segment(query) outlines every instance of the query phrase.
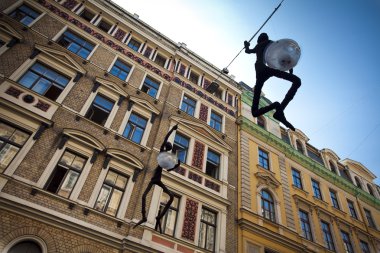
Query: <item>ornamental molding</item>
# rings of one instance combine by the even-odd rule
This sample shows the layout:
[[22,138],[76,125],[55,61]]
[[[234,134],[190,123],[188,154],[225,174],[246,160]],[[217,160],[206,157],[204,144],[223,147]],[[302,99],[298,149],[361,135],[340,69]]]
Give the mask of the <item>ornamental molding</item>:
[[0,31],[2,31],[11,36],[21,41],[24,39],[24,36],[23,36],[19,33],[10,25],[4,21],[2,20],[0,20]]
[[128,97],[128,94],[116,84],[115,83],[108,80],[103,79],[98,77],[96,77],[95,82],[99,83],[104,86],[111,90],[112,91],[117,93],[125,97]]
[[153,113],[157,115],[161,114],[160,113],[160,111],[154,106],[149,102],[143,99],[137,97],[131,96],[128,98],[136,104]]
[[63,133],[63,135],[70,137],[82,143],[92,147],[100,151],[104,150],[105,148],[105,146],[97,139],[91,135],[82,131],[74,129],[64,129],[62,133]]
[[258,184],[261,185],[265,185],[273,189],[278,188],[281,184],[274,176],[271,172],[264,170],[266,169],[262,169],[258,172],[257,172],[254,174],[258,181]]
[[107,155],[109,155],[113,158],[117,159],[135,168],[142,170],[144,167],[143,163],[137,158],[129,153],[118,149],[115,149],[111,148],[106,150]]

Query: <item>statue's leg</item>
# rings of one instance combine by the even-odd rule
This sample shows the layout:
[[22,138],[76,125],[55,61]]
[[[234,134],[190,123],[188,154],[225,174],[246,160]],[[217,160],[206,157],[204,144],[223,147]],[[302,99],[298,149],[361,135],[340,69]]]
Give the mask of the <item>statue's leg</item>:
[[267,106],[260,108],[259,107],[259,106],[261,91],[265,81],[269,79],[270,75],[267,75],[263,70],[263,74],[261,74],[257,75],[257,79],[256,84],[254,88],[253,100],[252,103],[251,110],[253,117],[258,117],[276,108],[280,105],[277,101]]
[[160,182],[156,184],[158,185],[162,188],[165,193],[169,195],[169,200],[166,204],[163,210],[157,215],[156,220],[156,225],[155,229],[159,228],[160,233],[162,233],[161,223],[161,219],[166,213],[170,207],[174,199],[174,195],[160,180]]
[[285,96],[284,100],[281,103],[282,110],[284,110],[289,103],[294,97],[298,89],[301,85],[301,79],[295,75],[290,73],[278,70],[272,69],[271,72],[272,75],[289,81],[292,82],[292,85]]
[[142,218],[133,228],[137,227],[138,226],[147,221],[146,214],[146,199],[147,195],[151,189],[154,184],[151,180],[148,185],[146,189],[143,194],[142,199]]

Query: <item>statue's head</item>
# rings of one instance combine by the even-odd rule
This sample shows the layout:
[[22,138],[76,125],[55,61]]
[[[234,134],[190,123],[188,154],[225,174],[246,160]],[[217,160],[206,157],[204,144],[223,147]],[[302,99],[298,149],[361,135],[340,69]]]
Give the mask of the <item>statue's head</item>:
[[165,150],[168,151],[172,150],[172,148],[173,148],[171,143],[170,142],[166,142],[165,146]]
[[269,38],[267,34],[265,33],[261,33],[258,38],[257,41],[259,43],[261,43],[269,40]]

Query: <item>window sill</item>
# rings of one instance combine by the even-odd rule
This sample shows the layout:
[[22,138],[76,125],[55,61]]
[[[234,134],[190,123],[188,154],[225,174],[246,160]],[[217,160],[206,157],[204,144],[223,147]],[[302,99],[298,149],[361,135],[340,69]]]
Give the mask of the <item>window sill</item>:
[[333,210],[338,212],[344,216],[348,215],[347,214],[347,213],[340,209],[333,206],[332,207]]
[[322,199],[320,199],[317,197],[313,196],[313,199],[327,207],[329,204]]
[[306,198],[308,197],[309,193],[303,189],[299,188],[293,184],[292,187],[295,191],[301,192]]

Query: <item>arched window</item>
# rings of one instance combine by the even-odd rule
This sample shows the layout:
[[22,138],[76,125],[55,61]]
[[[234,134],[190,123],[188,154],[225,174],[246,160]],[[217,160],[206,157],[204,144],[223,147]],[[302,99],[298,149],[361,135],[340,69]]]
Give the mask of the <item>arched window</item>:
[[372,194],[370,195],[374,196],[374,193],[372,188],[370,184],[367,184],[367,186],[369,194]]
[[362,189],[362,186],[360,181],[358,177],[355,177],[356,186],[361,189]]
[[269,192],[265,190],[262,190],[261,193],[261,199],[262,213],[263,217],[272,221],[275,222],[275,211],[273,198]]
[[329,164],[330,168],[333,173],[337,174],[336,168],[334,164],[330,161]]
[[265,120],[263,116],[259,116],[257,119],[257,125],[264,129],[266,129],[266,125],[265,127],[266,123]]
[[304,151],[302,143],[298,140],[297,139],[296,144],[297,150],[303,154],[304,154]]
[[31,240],[26,240],[18,243],[11,247],[11,249],[7,252],[10,253],[42,253],[42,250],[39,244]]

